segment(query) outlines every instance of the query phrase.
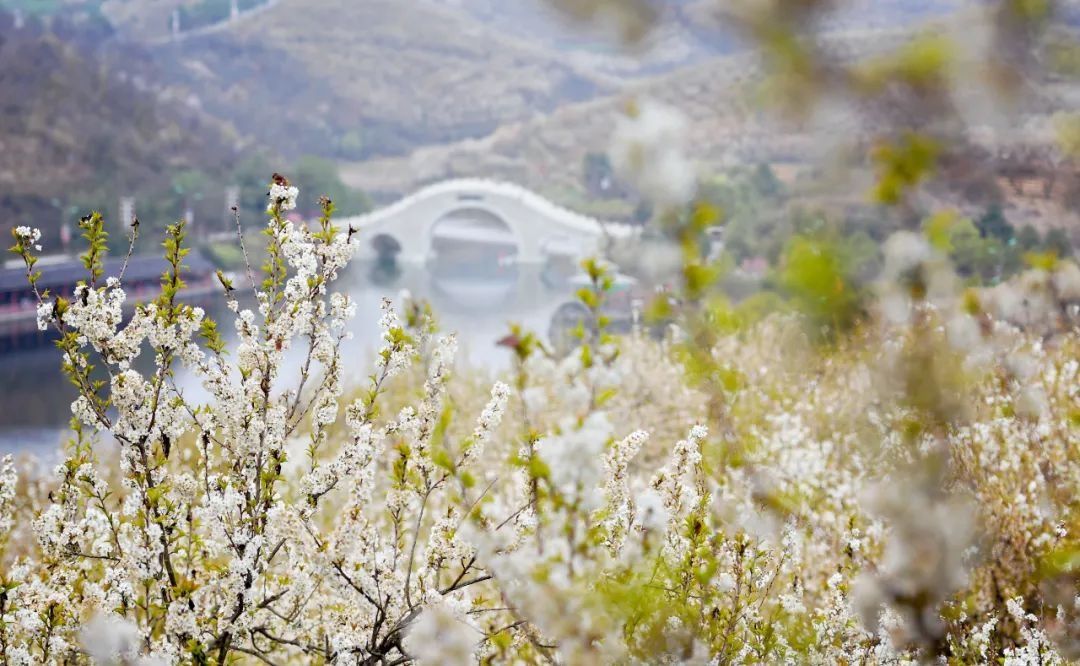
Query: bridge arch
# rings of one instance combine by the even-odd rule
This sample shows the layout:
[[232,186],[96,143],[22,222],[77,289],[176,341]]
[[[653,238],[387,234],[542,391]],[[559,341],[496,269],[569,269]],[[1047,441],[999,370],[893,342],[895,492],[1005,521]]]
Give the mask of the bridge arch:
[[[343,220],[360,234],[362,240],[384,235],[395,240],[400,246],[399,262],[422,265],[431,258],[435,229],[440,221],[459,215],[481,219],[503,221],[515,240],[517,247],[516,264],[543,264],[556,246],[561,256],[585,257],[601,250],[606,236],[621,238],[635,233],[629,226],[604,223],[561,207],[526,189],[509,183],[474,179],[458,179],[445,181],[428,186],[390,205],[367,214]],[[360,259],[374,259],[374,250],[369,242],[361,240],[359,254]]]
[[440,259],[454,250],[455,245],[460,249],[473,248],[473,258],[481,261],[490,260],[493,254],[512,258],[515,262],[522,245],[522,237],[506,219],[484,207],[464,206],[449,211],[433,222],[428,231],[429,261]]

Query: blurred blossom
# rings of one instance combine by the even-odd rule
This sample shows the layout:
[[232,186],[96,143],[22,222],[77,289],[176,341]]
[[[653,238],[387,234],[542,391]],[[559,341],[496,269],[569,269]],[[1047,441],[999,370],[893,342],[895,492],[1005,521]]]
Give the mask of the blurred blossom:
[[1017,382],[1024,383],[1030,380],[1038,370],[1037,360],[1030,354],[1022,352],[1018,352],[1007,357],[1004,361],[1004,365],[1006,369]]
[[985,293],[986,305],[994,316],[1002,320],[1013,321],[1019,316],[1022,306],[1021,294],[1009,283],[1002,283],[989,289]]
[[889,237],[885,244],[884,249],[885,262],[883,272],[883,278],[895,282],[900,280],[923,263],[929,260],[933,254],[933,250],[928,242],[922,235],[907,231],[900,231]]
[[637,261],[643,274],[648,278],[656,280],[662,279],[675,273],[682,265],[683,255],[681,249],[674,243],[662,240],[643,243],[638,253]]
[[538,444],[540,456],[549,467],[552,484],[568,501],[579,501],[588,511],[596,508],[602,499],[598,487],[603,476],[602,457],[605,446],[612,436],[612,426],[603,412],[597,412],[590,415],[579,428],[569,427],[564,433],[542,439]]
[[635,499],[638,522],[645,530],[661,530],[665,528],[669,519],[669,514],[660,495],[652,489],[646,489],[637,495]]
[[446,602],[440,599],[423,609],[406,634],[404,646],[409,655],[415,658],[421,666],[433,665],[464,666],[475,663],[473,653],[481,635],[473,629],[456,615]]
[[1011,279],[984,290],[981,299],[990,313],[999,319],[1035,331],[1040,331],[1047,334],[1068,328],[1076,323],[1075,313],[1072,309],[1080,300],[1080,269],[1073,261],[1057,261],[1050,270],[1039,268],[1030,269]]
[[865,506],[887,526],[884,557],[876,573],[864,573],[856,582],[852,599],[867,629],[876,633],[882,608],[886,608],[899,615],[907,640],[928,645],[940,639],[944,630],[939,606],[968,582],[968,567],[965,555],[975,536],[975,511],[971,502],[942,494],[933,475],[922,472],[910,479],[883,483],[872,490],[865,499]]
[[982,341],[982,334],[977,321],[970,314],[960,313],[951,317],[946,324],[946,331],[949,342],[953,348],[959,351],[974,351]]
[[165,661],[147,657],[139,658],[138,655],[142,638],[138,629],[135,625],[117,615],[103,614],[96,616],[82,627],[80,634],[82,644],[95,663],[101,666],[117,666],[131,664],[137,666],[157,666]]
[[1015,401],[1014,406],[1017,415],[1032,420],[1037,420],[1046,412],[1048,405],[1046,392],[1041,386],[1028,386],[1021,390]]
[[1072,302],[1080,302],[1080,266],[1073,262],[1069,261],[1065,262],[1061,262],[1057,269],[1052,276],[1052,284],[1057,293],[1058,298],[1063,301]]
[[617,120],[609,151],[609,155],[616,174],[633,184],[642,196],[661,209],[685,205],[693,198],[696,188],[696,176],[695,169],[684,153],[687,136],[688,124],[684,115],[676,109],[652,100],[643,100],[632,105],[628,112]]
[[887,321],[895,325],[905,324],[909,321],[912,304],[912,300],[909,295],[904,291],[896,289],[890,289],[881,295],[878,304]]

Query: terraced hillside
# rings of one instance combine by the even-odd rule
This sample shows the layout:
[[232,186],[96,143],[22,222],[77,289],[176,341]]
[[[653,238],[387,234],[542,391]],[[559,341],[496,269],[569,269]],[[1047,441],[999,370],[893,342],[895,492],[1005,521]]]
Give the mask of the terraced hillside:
[[423,145],[485,135],[500,125],[613,90],[617,82],[562,60],[550,52],[505,35],[465,13],[427,2],[310,0],[284,0],[272,9],[214,34],[156,47],[154,56],[168,72],[171,84],[190,90],[204,108],[265,141],[272,141],[286,152],[310,152],[352,157],[401,152]]

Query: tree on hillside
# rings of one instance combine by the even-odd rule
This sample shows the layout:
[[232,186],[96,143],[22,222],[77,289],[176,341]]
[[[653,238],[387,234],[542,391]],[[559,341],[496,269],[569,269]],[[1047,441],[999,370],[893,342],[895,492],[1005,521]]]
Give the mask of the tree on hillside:
[[1042,243],[1042,236],[1032,225],[1028,224],[1023,226],[1017,235],[1016,240],[1017,246],[1024,251],[1032,251],[1039,247]]
[[1056,252],[1059,257],[1067,257],[1072,255],[1072,244],[1065,229],[1058,227],[1047,232],[1044,240],[1044,244],[1047,250]]
[[774,197],[780,195],[783,189],[783,184],[777,177],[771,166],[767,163],[759,163],[754,169],[750,177],[750,181],[755,190],[762,196],[768,198]]
[[[334,203],[337,211],[342,215],[354,215],[367,211],[370,207],[370,202],[364,193],[348,186],[342,181],[337,166],[333,161],[309,155],[298,159],[294,169],[295,176],[294,180],[303,191],[328,196]],[[317,213],[317,198],[307,201],[308,209],[304,213]]]
[[980,234],[984,237],[992,237],[1000,240],[1006,242],[1013,238],[1014,234],[1014,228],[1007,220],[1000,205],[994,203],[976,222],[976,226]]
[[616,187],[615,174],[607,154],[600,152],[588,152],[583,159],[583,176],[586,193],[590,196],[600,198],[611,198],[620,196],[620,189]]

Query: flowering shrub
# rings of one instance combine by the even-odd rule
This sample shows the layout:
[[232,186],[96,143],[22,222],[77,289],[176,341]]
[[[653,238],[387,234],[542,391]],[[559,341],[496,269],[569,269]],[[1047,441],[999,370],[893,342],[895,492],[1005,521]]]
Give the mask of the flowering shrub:
[[[18,474],[10,458],[0,471],[0,649],[4,663],[313,663],[889,663],[943,658],[954,663],[1058,663],[1077,654],[1080,620],[1073,568],[1080,550],[1075,498],[1080,490],[1080,337],[1063,310],[1053,337],[1034,336],[992,315],[1001,294],[959,293],[945,261],[918,235],[890,240],[881,317],[867,319],[840,342],[823,349],[795,315],[776,315],[744,328],[719,326],[715,303],[670,341],[610,336],[600,305],[612,279],[603,263],[586,263],[592,282],[580,295],[593,317],[574,353],[557,359],[531,333],[518,329],[509,338],[516,362],[507,382],[481,387],[473,376],[455,376],[453,335],[440,335],[423,308],[382,307],[382,346],[365,383],[348,386],[355,372],[340,350],[355,305],[333,283],[351,256],[355,233],[334,227],[329,200],[318,222],[297,225],[284,219],[298,192],[276,177],[269,201],[268,258],[259,283],[248,269],[256,308],[242,309],[233,284],[221,276],[239,342],[230,349],[203,310],[182,303],[184,226],[169,228],[161,296],[124,320],[122,279],[101,282],[104,229],[99,215],[83,220],[88,276],[70,300],[39,292],[41,325],[56,328],[65,371],[78,389],[68,450],[53,479]],[[17,228],[14,245],[35,285],[35,232]],[[1019,289],[1058,289],[1076,270],[1064,262]],[[172,380],[179,367],[201,379],[207,398],[193,401]],[[285,352],[301,348],[304,361],[295,378],[280,367]],[[152,354],[153,371],[142,374],[133,362]]]

